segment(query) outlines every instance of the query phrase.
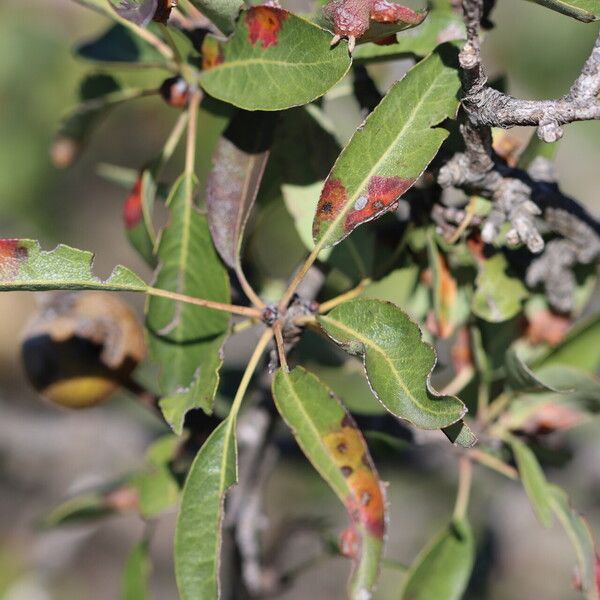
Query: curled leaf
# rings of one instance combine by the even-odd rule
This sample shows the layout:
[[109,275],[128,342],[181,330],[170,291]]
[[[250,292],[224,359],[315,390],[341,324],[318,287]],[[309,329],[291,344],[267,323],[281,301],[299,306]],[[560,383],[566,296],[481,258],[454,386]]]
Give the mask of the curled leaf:
[[396,416],[408,420],[416,426],[425,429],[443,428],[458,422],[468,410],[457,397],[440,395],[431,389],[429,379],[436,361],[435,351],[430,345],[422,341],[419,327],[401,310],[391,303],[367,299],[358,299],[339,305],[326,315],[318,317],[318,322],[333,340],[351,354],[363,356],[366,373],[374,394],[386,408]]

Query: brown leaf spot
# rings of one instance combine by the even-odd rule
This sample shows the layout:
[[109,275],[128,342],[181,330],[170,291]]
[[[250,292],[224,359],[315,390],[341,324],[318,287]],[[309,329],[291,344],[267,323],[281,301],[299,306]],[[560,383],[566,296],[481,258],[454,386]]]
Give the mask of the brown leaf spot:
[[340,537],[340,551],[343,556],[353,559],[357,558],[360,552],[360,537],[354,526],[351,525],[343,531]]
[[256,6],[251,8],[246,12],[245,19],[248,29],[248,38],[253,47],[259,42],[261,42],[263,50],[277,44],[280,31],[283,23],[288,17],[288,13],[282,9],[266,6]]
[[348,484],[352,491],[352,497],[348,499],[347,504],[350,514],[357,510],[359,520],[371,534],[377,537],[383,537],[385,528],[385,503],[379,482],[375,474],[371,471],[363,469],[352,474],[348,479]]
[[359,38],[366,32],[369,27],[370,21],[370,14],[373,4],[373,0],[333,0],[327,4],[323,10],[324,14],[333,24],[334,33],[342,37],[351,37]]
[[352,467],[348,466],[349,465],[345,465],[340,468],[340,469],[344,477],[348,478],[351,474],[352,476],[353,471]]

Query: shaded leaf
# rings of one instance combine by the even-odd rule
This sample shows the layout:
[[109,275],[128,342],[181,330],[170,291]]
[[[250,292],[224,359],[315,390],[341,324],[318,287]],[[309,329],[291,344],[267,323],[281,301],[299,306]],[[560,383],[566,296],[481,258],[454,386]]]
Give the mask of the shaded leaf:
[[25,239],[0,239],[0,291],[33,291],[67,289],[73,290],[100,289],[111,291],[124,291],[145,292],[148,286],[140,277],[126,267],[119,265],[114,268],[109,278],[103,281],[92,273],[93,253],[72,248],[61,244],[51,251],[42,251],[38,241]]
[[199,9],[201,13],[216,25],[224,34],[228,35],[233,32],[235,25],[235,21],[244,4],[243,0],[191,0],[191,3]]
[[178,500],[179,492],[179,488],[174,478],[167,468],[158,468],[154,467],[147,470],[137,475],[131,479],[131,483],[137,491],[138,495],[140,515],[145,518],[151,518],[174,506]]
[[496,253],[492,257],[479,261],[478,267],[479,271],[476,281],[476,288],[472,302],[472,311],[481,318],[487,321],[496,323],[508,320],[520,312],[522,302],[528,295],[526,288],[520,279],[511,276],[507,273],[508,265],[506,258],[502,253]]
[[513,348],[509,348],[505,355],[506,386],[513,391],[559,391],[550,385],[531,371],[527,365],[519,358],[517,351]]
[[433,5],[425,21],[415,28],[406,31],[399,35],[395,43],[383,45],[371,43],[358,45],[353,53],[354,62],[376,60],[395,59],[404,56],[416,55],[422,57],[430,53],[441,43],[465,38],[465,32],[463,20],[459,14],[453,10],[451,2],[447,0],[437,0]]
[[150,598],[149,589],[149,580],[152,568],[149,553],[148,542],[144,540],[138,544],[136,544],[130,553],[125,564],[124,570],[121,583],[121,600],[147,600]]
[[124,25],[116,24],[109,28],[102,34],[94,39],[77,46],[75,50],[77,56],[93,62],[103,63],[132,64],[147,67],[163,67],[166,59],[151,45],[142,39]]
[[277,110],[305,104],[323,95],[347,73],[351,62],[345,44],[330,48],[331,35],[325,30],[304,19],[279,8],[267,6],[254,6],[243,12],[238,20],[232,37],[222,45],[210,35],[205,38],[202,49],[204,70],[200,76],[200,85],[212,96],[248,110]]
[[221,544],[221,528],[224,498],[227,489],[236,483],[237,477],[235,427],[235,418],[229,417],[216,428],[199,451],[189,471],[183,491],[180,510],[177,521],[175,540],[175,571],[178,589],[181,600],[195,600],[219,597],[219,559]]
[[543,6],[555,11],[583,22],[591,22],[600,19],[600,5],[597,0],[527,0]]
[[218,143],[213,156],[213,167],[207,181],[207,201],[208,221],[213,241],[224,262],[233,269],[239,267],[240,251],[244,229],[255,201],[269,155],[269,150],[272,140],[274,121],[274,114],[266,113],[240,111],[233,119]]
[[377,580],[384,539],[386,522],[384,489],[379,479],[362,435],[349,415],[330,389],[315,376],[301,367],[296,367],[291,373],[278,369],[273,381],[273,396],[279,411],[288,425],[306,456],[347,508],[352,522],[351,527],[342,534],[342,551],[353,558],[355,565],[349,584],[349,597],[355,600],[370,597]]
[[456,397],[439,395],[430,388],[429,378],[436,361],[435,349],[422,341],[419,327],[401,310],[393,304],[376,300],[358,299],[339,305],[326,315],[318,317],[318,322],[332,339],[350,353],[363,356],[366,373],[373,392],[386,408],[396,416],[408,420],[419,428],[430,429],[446,427],[460,420],[466,412],[464,404]]
[[408,572],[399,597],[402,600],[460,600],[467,586],[473,566],[475,555],[475,545],[472,531],[469,523],[465,520],[452,522],[437,535],[422,551],[416,559]]
[[596,552],[595,545],[590,528],[586,520],[576,511],[571,506],[567,495],[559,486],[549,485],[548,489],[550,494],[550,503],[554,513],[565,530],[576,553],[578,570],[578,580],[586,600],[598,600],[598,592],[596,580]]
[[313,226],[313,236],[316,244],[323,247],[334,245],[343,239],[362,223],[378,217],[395,206],[397,201],[415,182],[437,153],[442,143],[448,136],[448,130],[436,126],[456,114],[461,86],[456,66],[458,49],[450,44],[445,44],[410,70],[403,79],[397,82],[354,135],[337,160],[323,187]]
[[78,156],[94,129],[113,107],[121,103],[141,96],[144,92],[136,88],[122,89],[119,83],[111,76],[100,74],[95,74],[84,79],[80,87],[79,97],[82,102],[63,117],[52,146],[51,154],[53,162],[56,167],[63,168],[70,166]]
[[99,493],[89,493],[74,497],[63,502],[44,515],[41,521],[42,528],[52,528],[73,523],[75,524],[89,522],[115,513],[115,509],[107,504],[105,498],[105,494]]
[[[148,302],[146,323],[149,330],[151,357],[162,366],[160,383],[165,417],[176,431],[180,433],[186,410],[199,407],[210,413],[218,381],[218,371],[222,362],[220,351],[230,318],[226,313],[180,303],[165,298],[151,297]],[[157,251],[159,264],[154,285],[163,289],[220,302],[230,302],[229,280],[225,269],[218,257],[212,243],[206,217],[200,214],[193,201],[194,182],[183,174],[175,183],[167,201],[171,214],[170,222],[161,233]]]
[[582,403],[595,413],[600,407],[600,379],[582,370],[560,364],[545,366],[536,371],[536,376],[545,384],[555,390],[559,390],[567,397],[569,401]]
[[123,18],[142,27],[148,25],[155,15],[158,5],[158,0],[142,0],[138,2],[134,0],[117,0],[119,1],[112,5],[116,13]]
[[542,469],[533,451],[523,442],[514,436],[510,436],[509,441],[518,469],[522,483],[536,515],[541,524],[545,527],[550,527],[552,524],[552,509],[550,501],[551,496],[549,486]]

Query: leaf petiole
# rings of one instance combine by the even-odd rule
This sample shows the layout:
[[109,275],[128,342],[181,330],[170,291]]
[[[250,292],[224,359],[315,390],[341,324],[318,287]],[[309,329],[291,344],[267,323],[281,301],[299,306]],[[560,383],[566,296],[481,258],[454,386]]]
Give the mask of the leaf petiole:
[[468,507],[471,490],[472,474],[472,464],[471,459],[466,454],[460,457],[459,466],[459,477],[457,495],[453,515],[454,521],[461,521],[465,519]]
[[361,295],[364,290],[372,281],[370,278],[365,278],[354,288],[346,292],[323,303],[319,307],[319,313],[323,314],[331,310],[340,304],[353,299]]
[[239,315],[255,318],[260,318],[261,311],[255,308],[235,305],[224,303],[198,298],[175,292],[152,287],[147,287],[146,293],[153,296],[162,297],[194,305]]

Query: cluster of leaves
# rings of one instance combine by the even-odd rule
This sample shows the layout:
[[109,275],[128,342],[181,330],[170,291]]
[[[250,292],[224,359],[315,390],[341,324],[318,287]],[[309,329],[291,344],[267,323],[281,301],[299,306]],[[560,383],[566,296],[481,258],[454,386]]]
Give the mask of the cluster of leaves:
[[[44,252],[36,241],[16,239],[0,241],[0,290],[98,290],[146,293],[146,326],[151,363],[158,366],[156,392],[163,417],[174,431],[149,448],[147,469],[96,493],[70,501],[47,516],[52,526],[85,516],[133,509],[149,520],[180,501],[175,544],[175,568],[180,597],[190,599],[218,598],[222,519],[226,492],[238,480],[236,423],[249,385],[267,347],[274,346],[272,394],[276,408],[306,456],[348,510],[350,522],[339,550],[354,561],[347,594],[354,599],[370,598],[377,584],[388,521],[385,489],[352,414],[392,415],[411,429],[441,430],[459,450],[461,468],[456,507],[447,527],[419,554],[404,580],[400,598],[461,598],[474,563],[475,543],[467,515],[471,462],[476,461],[512,479],[520,479],[541,523],[547,527],[555,514],[577,549],[580,586],[588,598],[597,598],[594,544],[585,522],[569,505],[564,492],[547,482],[532,447],[542,433],[566,429],[584,421],[600,402],[600,383],[592,376],[600,362],[597,314],[567,330],[584,308],[596,281],[593,272],[581,272],[577,313],[567,317],[550,313],[543,296],[527,289],[521,281],[526,258],[520,250],[508,250],[502,235],[493,246],[482,244],[476,225],[491,209],[488,200],[471,197],[463,224],[449,237],[436,230],[429,215],[440,194],[431,175],[437,163],[460,149],[456,121],[461,91],[457,55],[465,29],[450,0],[436,0],[423,23],[371,21],[351,56],[344,40],[331,48],[332,28],[318,8],[303,17],[273,5],[245,6],[234,0],[189,0],[167,19],[171,6],[160,1],[111,5],[101,0],[78,0],[113,20],[108,30],[75,50],[95,71],[82,84],[82,104],[64,118],[53,151],[56,163],[70,165],[103,115],[119,103],[158,93],[181,112],[162,152],[135,172],[104,165],[103,173],[132,188],[123,210],[127,238],[155,273],[151,284],[121,265],[104,281],[92,274],[92,254],[64,246]],[[232,399],[224,390],[216,403],[225,340],[254,324],[263,331]],[[364,68],[375,61],[412,57],[416,64],[381,98]],[[124,583],[127,598],[142,598],[148,563],[146,537],[131,554]],[[333,108],[341,97],[368,116],[344,146]],[[122,67],[152,68],[166,72],[166,81],[150,90],[130,87]],[[600,17],[589,1],[538,2],[585,21]],[[165,183],[162,172],[186,132],[185,168],[175,182]],[[435,381],[448,383],[441,392],[433,387],[436,347],[450,348],[451,361]],[[319,270],[323,283],[311,298],[295,294],[312,267]],[[312,330],[331,340],[335,363],[320,360]],[[199,412],[214,416],[210,436],[199,434],[191,417]],[[169,222],[157,231],[155,205],[163,200],[170,214]],[[534,144],[522,157],[545,151]],[[241,253],[248,224],[249,252]],[[231,324],[230,313],[247,318]],[[328,384],[341,391],[342,403]],[[361,357],[363,369],[350,357]]]

